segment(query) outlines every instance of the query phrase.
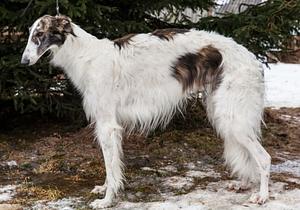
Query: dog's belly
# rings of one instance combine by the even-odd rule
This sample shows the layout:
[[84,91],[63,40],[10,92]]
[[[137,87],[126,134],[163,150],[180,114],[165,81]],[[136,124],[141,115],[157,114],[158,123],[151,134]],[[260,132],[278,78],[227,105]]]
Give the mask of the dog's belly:
[[123,125],[124,123],[127,128],[131,129],[135,128],[144,131],[152,130],[153,129],[160,125],[164,126],[170,121],[175,111],[182,105],[185,100],[185,96],[183,93],[181,85],[174,79],[164,84],[151,86],[145,85],[139,88],[131,88],[129,92],[124,91],[121,93],[120,102],[117,110],[119,122],[120,120]]

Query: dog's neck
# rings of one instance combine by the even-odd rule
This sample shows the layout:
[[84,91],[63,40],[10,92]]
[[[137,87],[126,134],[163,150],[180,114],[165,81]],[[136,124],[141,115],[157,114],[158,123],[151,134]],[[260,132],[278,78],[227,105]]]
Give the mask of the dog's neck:
[[96,38],[96,37],[90,34],[77,25],[73,23],[71,23],[72,28],[74,33],[77,37],[88,38]]
[[73,33],[74,31],[75,37],[71,34],[67,36],[64,44],[59,48],[53,50],[53,57],[51,61],[52,65],[59,67],[63,69],[74,84],[80,91],[83,91],[85,87],[82,87],[83,82],[81,81],[83,77],[85,72],[88,70],[90,61],[97,57],[101,56],[101,51],[105,51],[108,47],[114,45],[107,39],[102,39],[100,40],[85,31],[78,26],[72,23]]

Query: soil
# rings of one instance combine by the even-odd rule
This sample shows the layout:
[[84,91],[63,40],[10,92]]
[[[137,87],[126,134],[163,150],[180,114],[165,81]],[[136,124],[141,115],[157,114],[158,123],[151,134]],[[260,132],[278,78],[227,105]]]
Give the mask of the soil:
[[[10,200],[4,203],[18,204],[29,207],[39,200],[54,200],[67,197],[81,197],[86,205],[98,196],[90,194],[94,186],[103,184],[105,179],[105,170],[101,150],[94,138],[92,128],[88,127],[80,128],[77,123],[49,120],[35,119],[4,130],[2,129],[0,135],[0,185],[18,184],[17,194]],[[161,194],[167,193],[175,195],[185,194],[198,187],[205,188],[209,183],[232,179],[229,172],[223,164],[222,153],[223,147],[221,139],[217,138],[205,115],[205,111],[196,103],[190,106],[184,118],[178,114],[165,131],[157,130],[148,136],[134,135],[124,138],[123,143],[126,181],[124,190],[121,194],[121,199],[134,202],[143,201],[157,201],[162,199]],[[291,160],[300,158],[300,108],[286,108],[276,109],[266,108],[265,113],[265,121],[266,125],[263,129],[263,144],[272,157],[272,164],[278,164],[288,159]],[[193,184],[177,188],[170,188],[160,182],[166,178],[182,176],[192,169],[190,168],[204,168],[208,166],[221,175],[194,179]],[[290,178],[298,178],[291,174],[283,173],[271,173],[271,180],[286,183],[285,188],[289,189],[300,188],[300,183],[290,182]],[[9,161],[16,161],[13,165],[5,164]]]

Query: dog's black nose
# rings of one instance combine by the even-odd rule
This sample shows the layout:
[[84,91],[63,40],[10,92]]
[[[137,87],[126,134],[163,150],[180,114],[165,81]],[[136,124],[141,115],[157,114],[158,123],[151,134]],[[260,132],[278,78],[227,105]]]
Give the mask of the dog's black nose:
[[28,65],[30,62],[30,60],[26,58],[22,58],[21,60],[21,64]]

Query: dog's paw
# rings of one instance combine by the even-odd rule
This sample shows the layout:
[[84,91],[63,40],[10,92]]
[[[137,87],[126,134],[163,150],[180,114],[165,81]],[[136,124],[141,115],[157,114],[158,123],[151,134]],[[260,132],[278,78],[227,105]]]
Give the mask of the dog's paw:
[[265,203],[269,196],[267,195],[269,194],[262,195],[259,193],[254,193],[254,195],[253,193],[249,199],[249,202],[252,203],[258,204],[261,205]]
[[107,188],[106,185],[102,185],[100,186],[96,185],[92,191],[91,192],[91,193],[96,194],[100,194],[101,195],[105,194]]
[[114,204],[113,200],[103,199],[98,199],[94,200],[90,205],[89,204],[90,208],[97,210],[95,209],[102,209],[112,207]]
[[227,189],[230,191],[235,191],[236,193],[240,193],[246,191],[250,189],[250,187],[248,183],[230,182],[232,183],[230,183],[227,185]]

